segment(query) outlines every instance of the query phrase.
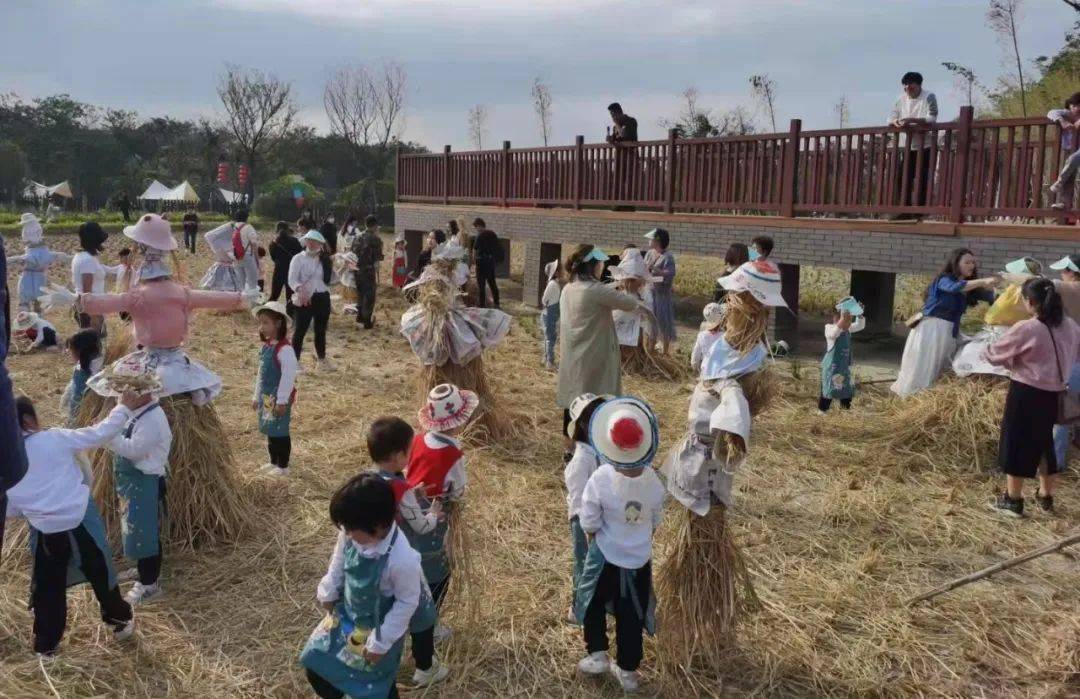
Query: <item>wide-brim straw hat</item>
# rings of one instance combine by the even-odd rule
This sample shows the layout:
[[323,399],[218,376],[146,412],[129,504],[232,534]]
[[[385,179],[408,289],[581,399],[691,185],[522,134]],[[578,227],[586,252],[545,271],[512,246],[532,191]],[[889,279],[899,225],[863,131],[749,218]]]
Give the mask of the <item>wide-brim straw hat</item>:
[[158,214],[147,214],[143,215],[134,225],[125,227],[123,231],[125,236],[148,247],[164,251],[176,250],[178,246],[172,234],[170,224]]
[[624,252],[618,264],[607,269],[614,280],[636,279],[648,282],[657,282],[662,281],[662,277],[650,275],[643,258],[635,248]]
[[464,426],[468,422],[479,405],[479,396],[474,392],[459,388],[452,384],[439,384],[430,391],[427,403],[418,413],[419,424],[426,430],[440,432],[454,429]]
[[118,360],[88,381],[88,385],[100,395],[117,397],[122,396],[125,391],[130,390],[140,395],[157,394],[163,390],[162,383],[155,368],[151,366],[146,354],[138,352]]
[[18,332],[26,330],[34,326],[39,319],[39,315],[33,312],[23,311],[16,314],[12,322],[12,330]]
[[252,311],[252,315],[256,317],[263,312],[272,312],[288,319],[288,313],[285,305],[277,301],[271,301],[256,307]]
[[617,397],[606,401],[595,409],[590,420],[588,432],[591,445],[602,460],[618,469],[629,469],[649,465],[656,454],[659,444],[658,420],[647,404],[633,397]]
[[788,307],[782,295],[781,278],[779,268],[773,263],[766,259],[760,259],[745,263],[733,272],[717,280],[721,287],[732,292],[748,292],[763,305],[775,307]]

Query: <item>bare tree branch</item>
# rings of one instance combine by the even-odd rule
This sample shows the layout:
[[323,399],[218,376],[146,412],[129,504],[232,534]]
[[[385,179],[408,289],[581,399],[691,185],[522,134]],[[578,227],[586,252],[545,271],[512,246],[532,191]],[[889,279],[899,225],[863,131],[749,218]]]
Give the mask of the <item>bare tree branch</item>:
[[998,40],[1007,51],[1011,45],[1012,54],[1016,64],[1016,76],[1018,80],[1021,100],[1021,104],[1023,116],[1027,117],[1026,102],[1026,90],[1020,51],[1018,45],[1018,29],[1022,0],[990,0],[986,18],[988,26],[997,34]]
[[324,89],[324,105],[330,124],[330,131],[340,137],[355,148],[369,144],[376,117],[376,92],[374,82],[365,66],[347,66],[339,69],[330,77]]
[[954,77],[955,89],[962,98],[966,98],[965,105],[975,106],[977,99],[977,89],[980,89],[980,85],[976,75],[972,69],[964,65],[952,62],[943,62],[941,65],[947,69]]
[[488,111],[486,107],[482,105],[475,105],[468,111],[468,126],[470,137],[477,150],[483,150],[482,146],[483,138],[487,131],[486,126]]
[[540,77],[535,77],[531,93],[534,103],[534,108],[536,112],[540,126],[543,143],[545,147],[549,144],[552,111],[551,107],[552,103],[552,98],[549,86],[542,81]]
[[379,147],[385,149],[391,140],[400,135],[403,120],[406,97],[407,74],[403,66],[394,62],[387,62],[382,65],[380,79],[376,84],[376,112],[379,124]]
[[767,74],[756,74],[750,76],[749,81],[752,87],[751,91],[754,96],[765,109],[769,117],[773,132],[777,131],[775,116],[776,84]]
[[1066,4],[1071,7],[1078,12],[1080,12],[1080,1],[1076,0],[1061,0]]

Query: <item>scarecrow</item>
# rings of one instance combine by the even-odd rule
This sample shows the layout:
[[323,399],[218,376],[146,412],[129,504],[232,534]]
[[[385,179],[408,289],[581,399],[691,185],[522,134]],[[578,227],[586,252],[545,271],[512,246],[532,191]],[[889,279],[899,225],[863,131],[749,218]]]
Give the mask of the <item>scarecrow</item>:
[[208,269],[200,283],[201,288],[217,291],[238,292],[244,289],[245,273],[236,257],[233,242],[233,224],[228,223],[207,232],[204,237],[214,256],[214,261]]
[[23,213],[21,217],[21,237],[25,248],[23,254],[8,257],[8,264],[22,263],[23,268],[18,284],[18,309],[40,311],[40,304],[38,299],[47,283],[47,270],[54,263],[65,263],[71,260],[71,256],[65,253],[52,251],[47,248],[43,238],[43,230],[40,222],[33,213]]
[[[137,350],[118,360],[114,366],[139,358],[155,370],[162,385],[160,397],[174,435],[169,467],[171,477],[167,498],[170,517],[162,540],[187,546],[234,540],[250,516],[238,493],[232,472],[233,459],[229,440],[211,403],[222,391],[221,378],[185,353],[191,315],[196,309],[233,310],[250,307],[260,292],[252,287],[239,293],[196,291],[174,279],[168,260],[174,259],[177,246],[167,221],[154,214],[146,214],[133,226],[126,227],[123,234],[134,241],[140,260],[135,264],[131,288],[123,294],[86,294],[74,296],[65,288],[53,287],[40,299],[48,306],[74,303],[81,312],[96,314],[127,312],[131,317]],[[111,404],[108,372],[101,372],[88,380],[87,385],[101,399],[95,400],[90,392],[85,396],[76,422],[89,425]],[[115,524],[116,506],[111,470],[100,452],[94,462],[99,474],[94,485],[95,496],[102,502],[107,521]]]
[[451,240],[436,247],[432,255],[432,260],[418,279],[405,287],[406,291],[416,289],[416,302],[402,315],[401,330],[422,365],[417,388],[424,405],[431,390],[439,385],[448,383],[476,393],[480,400],[479,413],[471,424],[480,426],[488,439],[497,441],[511,434],[516,420],[505,405],[501,405],[488,382],[482,359],[482,351],[501,342],[509,331],[510,316],[497,309],[466,307],[462,301],[460,289],[467,279],[468,268],[463,261],[466,251]]
[[706,350],[699,379],[689,403],[687,436],[669,453],[663,467],[669,492],[687,511],[660,576],[659,587],[669,621],[663,626],[670,637],[664,645],[673,651],[669,661],[687,670],[699,654],[715,666],[721,652],[731,640],[739,613],[757,603],[746,566],[726,524],[725,512],[734,505],[731,493],[733,476],[746,459],[750,443],[751,418],[766,408],[771,399],[771,379],[766,363],[769,358],[766,330],[770,307],[785,307],[778,268],[768,260],[749,261],[718,282],[727,290],[722,335]]
[[[620,347],[622,369],[627,372],[642,375],[648,378],[663,378],[669,380],[686,376],[685,368],[673,358],[655,352],[645,330],[643,314],[639,311],[614,310],[612,314]],[[625,249],[618,264],[607,268],[617,289],[652,308],[652,293],[649,284],[663,279],[650,275],[640,251],[635,247]]]

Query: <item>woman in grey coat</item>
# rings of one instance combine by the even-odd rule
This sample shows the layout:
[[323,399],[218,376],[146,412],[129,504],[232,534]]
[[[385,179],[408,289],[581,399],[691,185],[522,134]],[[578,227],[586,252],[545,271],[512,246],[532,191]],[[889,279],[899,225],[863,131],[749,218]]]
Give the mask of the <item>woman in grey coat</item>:
[[651,242],[651,247],[645,257],[645,262],[650,274],[662,280],[650,284],[652,303],[656,321],[654,325],[656,337],[650,338],[650,343],[659,340],[664,355],[669,355],[671,348],[677,337],[674,313],[673,280],[676,274],[676,266],[673,254],[668,251],[669,235],[665,229],[657,228],[645,235]]

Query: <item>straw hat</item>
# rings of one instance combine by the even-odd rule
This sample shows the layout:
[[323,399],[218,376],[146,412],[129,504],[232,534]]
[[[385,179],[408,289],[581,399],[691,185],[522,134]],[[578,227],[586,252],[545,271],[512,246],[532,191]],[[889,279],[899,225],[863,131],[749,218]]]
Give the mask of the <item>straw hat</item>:
[[339,254],[339,258],[344,268],[352,271],[356,271],[358,267],[358,256],[353,252],[349,251],[349,252]]
[[623,254],[618,265],[609,267],[609,271],[613,279],[617,280],[634,279],[650,282],[657,282],[662,281],[662,277],[658,277],[650,275],[643,259],[641,255],[635,252],[630,254]]
[[301,241],[306,241],[310,240],[318,242],[324,245],[327,245],[327,242],[325,238],[319,231],[313,229],[310,230],[301,237]]
[[124,235],[138,243],[154,249],[165,251],[175,250],[178,246],[172,235],[169,223],[158,214],[144,214],[133,226],[125,227],[123,231]]
[[766,259],[761,259],[745,263],[733,272],[717,280],[721,287],[729,291],[738,292],[748,292],[757,300],[766,306],[781,307],[788,307],[781,293],[781,279],[779,269],[775,264]]
[[590,442],[602,460],[618,469],[628,469],[648,465],[656,454],[659,443],[657,419],[647,404],[633,397],[618,397],[606,401],[593,412],[588,431]]
[[88,383],[94,391],[101,395],[118,397],[129,389],[140,395],[159,393],[162,389],[162,384],[155,368],[152,364],[146,352],[136,352],[120,359],[100,373],[91,378]]
[[419,423],[427,431],[444,431],[461,427],[467,423],[479,405],[479,398],[477,394],[471,391],[460,389],[455,384],[439,384],[430,391],[427,404],[418,412]]
[[12,322],[12,330],[18,332],[24,331],[34,326],[39,321],[39,314],[32,312],[22,311],[17,313]]
[[287,319],[288,317],[287,311],[285,305],[280,302],[274,301],[270,301],[262,305],[255,307],[252,311],[252,315],[256,317],[262,312],[269,312],[277,314]]

